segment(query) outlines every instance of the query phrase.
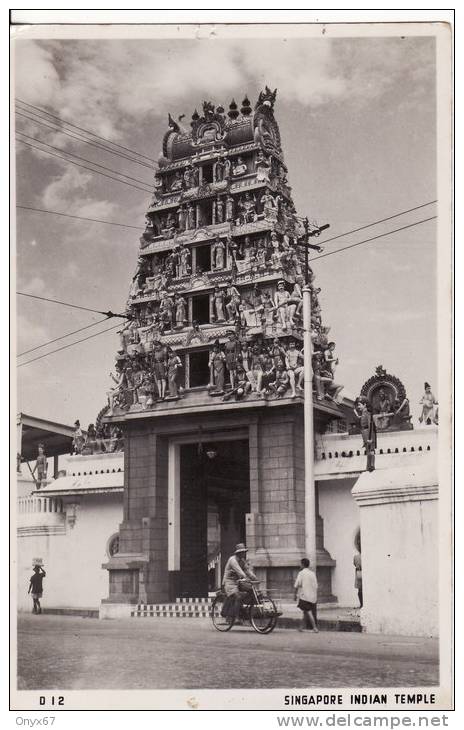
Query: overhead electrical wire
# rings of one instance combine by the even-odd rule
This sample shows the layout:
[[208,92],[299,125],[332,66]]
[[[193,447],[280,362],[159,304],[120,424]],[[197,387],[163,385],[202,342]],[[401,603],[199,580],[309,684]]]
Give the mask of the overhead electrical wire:
[[45,127],[55,133],[62,134],[72,139],[83,142],[92,147],[109,153],[128,161],[142,166],[151,170],[153,170],[153,165],[145,163],[130,156],[93,141],[64,129],[54,122],[48,123],[51,120],[43,120],[43,118],[37,117],[37,118],[24,114],[17,110],[16,114],[32,122]]
[[150,186],[151,182],[134,178],[124,173],[105,166],[93,161],[75,154],[67,150],[50,144],[38,138],[26,134],[19,131],[16,133],[27,139],[41,144],[49,148],[93,165],[102,169],[108,171],[126,178],[129,180],[145,185]]
[[121,183],[143,192],[149,193],[153,192],[150,189],[142,188],[129,182],[120,179],[94,169],[76,162],[75,162],[64,156],[39,147],[38,146],[23,140],[17,140],[23,144],[36,149],[44,153],[64,160],[71,164],[90,171],[105,177]]
[[132,153],[132,154],[137,155],[146,159],[153,163],[155,163],[154,159],[144,154],[115,142],[99,135],[87,129],[67,121],[56,115],[49,112],[44,109],[31,104],[20,99],[15,100],[24,106],[29,107],[58,120],[61,123],[80,130],[96,138],[109,143],[115,146]]
[[110,318],[106,317],[102,319],[80,328],[76,330],[70,332],[34,347],[20,353],[19,353],[17,357],[21,357],[32,352],[47,346],[53,343],[70,336],[95,326],[99,324],[108,320]]
[[401,231],[408,229],[420,224],[436,219],[439,216],[435,215],[430,217],[404,226],[375,236],[339,249],[318,255],[310,259],[310,263],[316,260],[335,254],[378,239],[392,234]]
[[[339,253],[354,247],[362,245],[400,231],[405,230],[437,218],[437,215],[430,217],[375,236],[339,249],[319,255],[311,259],[311,263],[315,260]],[[89,336],[68,344],[32,359],[17,365],[20,367],[42,359],[50,355],[63,350],[80,343],[115,329],[122,324],[118,324]],[[105,314],[99,310],[95,310],[81,306],[67,303],[34,295],[18,292],[18,294],[24,296],[55,303],[74,308]],[[112,316],[123,316],[114,314],[108,311],[106,319]]]
[[81,220],[95,222],[110,225],[134,229],[139,230],[144,230],[144,228],[140,226],[137,226],[99,219],[90,218],[90,217],[81,216],[45,209],[41,209],[30,206],[16,205],[16,208],[26,210],[37,212],[50,214]]
[[31,363],[42,359],[48,356],[56,353],[83,342],[96,337],[110,331],[115,329],[121,326],[119,322],[118,324],[106,329],[93,334],[81,339],[68,344],[32,359],[26,361],[17,365],[17,367],[21,367]]
[[115,316],[125,318],[125,315],[115,314],[110,311],[106,312],[101,310],[97,310],[83,306],[65,302],[62,301],[22,292],[17,292],[17,295],[35,299],[52,303],[68,307],[105,315],[107,317],[111,317]]
[[324,244],[333,241],[350,234],[364,230],[368,228],[376,225],[393,219],[405,214],[429,206],[439,201],[434,200],[423,204],[419,205],[401,212],[395,214],[376,221],[372,223],[359,227],[330,238],[323,241]]

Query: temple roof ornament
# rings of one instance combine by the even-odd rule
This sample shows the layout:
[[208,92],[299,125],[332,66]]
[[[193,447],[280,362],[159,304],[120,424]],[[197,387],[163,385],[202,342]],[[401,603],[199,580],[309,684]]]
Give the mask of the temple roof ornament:
[[372,410],[378,431],[403,430],[409,430],[413,428],[409,409],[409,403],[404,385],[399,378],[388,373],[382,365],[378,365],[375,369],[375,374],[364,383],[360,392],[360,397],[366,399]]

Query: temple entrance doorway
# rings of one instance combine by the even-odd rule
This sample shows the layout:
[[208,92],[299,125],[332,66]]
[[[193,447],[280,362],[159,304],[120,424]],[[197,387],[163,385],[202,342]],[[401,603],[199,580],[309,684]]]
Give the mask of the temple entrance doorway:
[[250,508],[249,459],[248,439],[221,440],[202,443],[179,444],[178,488],[179,502],[179,524],[178,597],[205,597],[220,586],[225,563],[235,549],[236,543],[246,541],[245,517]]

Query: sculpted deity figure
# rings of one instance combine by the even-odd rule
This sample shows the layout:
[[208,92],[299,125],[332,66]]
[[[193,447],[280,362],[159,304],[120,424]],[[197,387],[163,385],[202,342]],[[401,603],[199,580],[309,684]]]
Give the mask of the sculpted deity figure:
[[182,179],[182,175],[180,171],[176,171],[173,181],[170,187],[170,191],[174,192],[182,189],[183,182]]
[[221,154],[213,166],[213,178],[215,182],[221,182],[224,180],[224,176],[225,166],[223,158]]
[[252,347],[251,356],[251,373],[253,378],[252,383],[252,391],[260,393],[262,389],[262,379],[263,373],[262,362],[263,364],[261,349],[258,343],[255,342]]
[[225,321],[224,292],[219,288],[220,287],[215,285],[213,295],[213,317],[215,322]]
[[[324,351],[324,359],[329,368],[334,376],[336,366],[338,365],[339,361],[338,357],[334,356],[335,346],[335,342],[329,342],[327,347]],[[391,405],[389,399],[387,398],[388,407]],[[381,412],[388,412],[386,411],[378,411]]]
[[186,220],[186,213],[185,209],[183,205],[180,205],[177,212],[178,231],[183,231],[185,230]]
[[225,359],[226,367],[229,373],[231,389],[235,387],[236,373],[238,363],[239,349],[239,344],[237,340],[235,332],[230,332],[228,336],[228,340],[225,344],[224,348],[225,352]]
[[[127,385],[126,370],[117,362],[116,368],[117,374],[110,373],[111,378],[115,384],[115,387],[111,388],[108,393],[109,411],[110,415],[113,414],[115,399],[122,400],[121,397]],[[77,422],[79,431],[82,438],[82,442],[80,442],[80,438],[76,427],[75,438],[76,441],[76,434],[79,441],[79,446],[80,450],[75,452],[80,454],[84,445],[84,441],[78,420]]]
[[269,181],[270,167],[271,167],[269,161],[265,156],[262,150],[259,150],[257,157],[255,161],[255,165],[257,176],[257,181]]
[[166,391],[167,377],[167,358],[166,351],[161,342],[155,340],[154,344],[153,357],[153,364],[154,376],[160,401],[164,400]]
[[182,328],[186,324],[187,320],[187,303],[185,298],[180,294],[176,294],[174,299],[176,322],[176,328]]
[[241,247],[241,251],[240,252],[246,262],[248,262],[253,258],[255,251],[254,245],[251,240],[249,236],[245,236],[245,238]]
[[191,230],[195,228],[195,209],[191,202],[187,206],[187,211],[186,226],[188,230]]
[[235,321],[236,316],[239,312],[239,306],[241,303],[241,297],[239,292],[235,286],[231,285],[227,287],[227,296],[228,300],[226,304],[226,308],[228,315],[228,319],[230,322]]
[[285,356],[285,363],[289,379],[291,390],[291,398],[296,397],[296,389],[303,391],[304,371],[304,359],[303,352],[297,349],[295,340],[290,340],[288,346]]
[[164,329],[168,329],[172,331],[173,327],[173,313],[174,303],[172,299],[166,291],[162,291],[160,295],[160,299],[159,316],[161,322]]
[[81,454],[85,441],[85,439],[80,425],[80,421],[76,420],[74,424],[75,428],[73,436],[73,440],[72,444],[73,448],[73,454]]
[[289,304],[289,321],[292,326],[295,326],[295,318],[302,318],[303,308],[303,297],[301,285],[303,284],[303,277],[300,276],[296,278],[290,297]]
[[168,348],[167,355],[167,369],[169,393],[169,398],[179,398],[179,389],[178,380],[179,371],[182,366],[182,362],[179,356],[170,348]]
[[217,200],[216,201],[216,223],[223,223],[224,221],[224,203],[222,199],[218,196]]
[[183,176],[184,188],[188,190],[189,189],[193,187],[193,167],[189,164],[184,171]]
[[275,269],[282,269],[282,261],[283,255],[280,249],[280,243],[276,233],[272,231],[271,236],[271,248],[272,252],[271,256],[272,266]]
[[270,293],[264,290],[263,295],[263,316],[264,320],[263,324],[267,327],[272,326],[274,322],[274,317],[275,307]]
[[[426,382],[424,385],[424,394],[419,402],[422,406],[422,411],[418,421],[421,423],[425,422],[425,425],[430,425],[438,420],[436,413],[438,409],[438,402],[431,390],[431,386]],[[435,410],[436,405],[437,409]]]
[[267,189],[260,199],[260,201],[263,206],[263,210],[265,217],[269,217],[267,216],[275,213],[277,206],[274,197]]
[[224,180],[228,180],[231,176],[231,162],[230,160],[227,156],[224,160],[224,169],[223,178]]
[[212,266],[213,270],[218,270],[224,268],[226,263],[225,259],[226,247],[223,241],[217,236],[211,250],[212,262]]
[[363,444],[366,450],[367,461],[366,468],[369,472],[375,470],[375,450],[377,446],[377,434],[375,421],[370,404],[363,398],[360,402],[361,415],[360,416],[360,423],[361,433],[363,440]]
[[241,156],[238,156],[236,161],[233,167],[233,175],[234,177],[238,177],[246,174],[247,172],[247,167],[243,160]]
[[226,200],[226,204],[225,217],[226,221],[232,221],[234,216],[234,200],[232,196],[228,195]]
[[210,382],[209,386],[212,391],[217,394],[221,394],[224,392],[225,372],[226,355],[220,349],[219,341],[217,339],[210,354],[209,359]]
[[181,246],[179,253],[178,276],[183,277],[188,276],[191,272],[191,252],[187,246]]
[[276,308],[278,318],[283,329],[286,330],[288,325],[289,317],[289,307],[290,293],[285,288],[285,282],[281,279],[277,284],[277,288],[274,299],[274,304]]
[[246,223],[252,222],[257,220],[256,206],[256,202],[255,198],[251,196],[251,194],[247,192],[244,197],[244,199],[240,198],[238,204],[240,211],[240,222],[245,224]]
[[288,373],[283,367],[280,361],[279,364],[275,367],[274,378],[269,384],[269,390],[277,395],[277,397],[283,397],[288,388],[290,382]]
[[237,368],[236,375],[236,383],[233,389],[227,391],[223,397],[223,401],[229,400],[233,395],[237,401],[240,400],[251,391],[251,383],[247,380],[247,375],[243,367],[239,364]]
[[32,474],[33,478],[35,473],[37,470],[37,477],[35,480],[37,489],[40,489],[42,484],[46,482],[47,476],[48,463],[43,444],[38,444],[38,453],[35,465]]

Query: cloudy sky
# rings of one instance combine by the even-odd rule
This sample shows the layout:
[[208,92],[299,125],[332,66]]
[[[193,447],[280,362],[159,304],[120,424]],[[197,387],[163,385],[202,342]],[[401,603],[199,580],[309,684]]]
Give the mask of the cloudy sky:
[[[253,104],[264,85],[279,89],[275,108],[297,211],[321,223],[330,223],[328,238],[436,199],[435,50],[433,38],[407,37],[395,38],[220,39],[212,37],[193,40],[19,40],[15,42],[16,97],[157,160],[169,111],[175,118],[185,113],[185,124],[204,98],[227,106],[233,96],[239,104],[246,92]],[[354,396],[379,363],[404,382],[416,414],[424,380],[436,384],[436,221],[432,221],[314,262],[324,319],[330,325],[340,361],[337,377],[349,394]],[[139,232],[135,229],[116,227],[17,209],[17,290],[102,310],[122,311],[136,260]],[[112,331],[18,369],[19,411],[70,424],[78,417],[87,426],[105,403],[119,338]],[[149,194],[17,143],[17,204],[143,227]],[[101,319],[98,315],[18,296],[18,353]],[[16,126],[24,134],[150,184],[154,172],[17,115]],[[327,244],[325,253],[436,214],[432,206]],[[115,324],[114,320],[73,336],[77,339]],[[69,342],[64,340],[48,347],[53,349]],[[30,359],[48,351],[31,352]]]

